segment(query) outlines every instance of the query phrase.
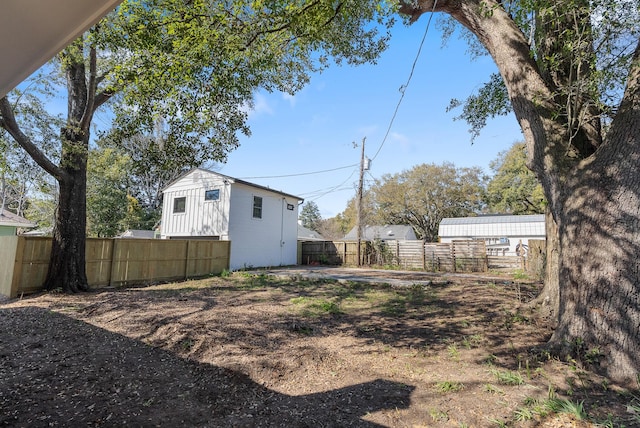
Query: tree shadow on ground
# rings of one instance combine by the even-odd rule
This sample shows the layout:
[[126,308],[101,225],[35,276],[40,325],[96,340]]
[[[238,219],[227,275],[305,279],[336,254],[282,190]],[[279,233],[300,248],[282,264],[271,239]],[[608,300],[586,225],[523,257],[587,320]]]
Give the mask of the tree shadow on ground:
[[409,408],[414,387],[385,380],[377,380],[323,392],[299,396],[282,394],[255,383],[249,377],[236,371],[183,359],[171,353],[48,310],[34,307],[0,309],[0,409],[0,426],[44,426],[232,426],[251,427],[350,426],[369,427],[380,426],[362,419],[369,413],[382,410]]

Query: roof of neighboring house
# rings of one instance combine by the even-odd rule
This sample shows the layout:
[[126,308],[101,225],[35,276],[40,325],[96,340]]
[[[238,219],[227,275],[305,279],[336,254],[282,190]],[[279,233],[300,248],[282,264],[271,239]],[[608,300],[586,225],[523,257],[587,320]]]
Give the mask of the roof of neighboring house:
[[25,228],[31,228],[36,227],[36,224],[31,222],[28,220],[11,212],[3,209],[0,213],[0,226],[7,226]]
[[133,239],[153,239],[155,236],[155,232],[152,230],[135,230],[129,229],[124,232],[118,236],[118,238]]
[[440,225],[478,224],[512,223],[516,223],[545,222],[545,218],[544,214],[520,215],[515,215],[502,214],[498,215],[482,215],[469,217],[447,218],[442,219]]
[[51,227],[44,227],[46,228],[41,228],[35,229],[22,233],[23,236],[41,237],[44,236],[52,236],[53,228]]
[[236,183],[275,193],[284,196],[296,199],[300,201],[304,201],[303,198],[264,186],[253,183],[232,177],[213,171],[208,170],[203,168],[194,168],[179,177],[167,185],[162,189],[163,192],[186,176],[196,171],[200,171],[209,174],[218,176],[223,179],[228,180],[232,184]]
[[[361,239],[371,241],[376,239],[385,240],[415,240],[417,239],[414,231],[412,227],[407,225],[386,225],[382,226],[365,226],[363,229]],[[356,240],[357,238],[356,226],[342,239],[347,240]]]
[[0,97],[2,97],[55,55],[102,17],[117,6],[122,0],[53,0],[43,1],[3,0],[0,18],[0,55],[3,59],[3,64],[0,68]]
[[313,230],[306,228],[298,223],[298,228],[297,237],[299,241],[322,241],[326,239],[317,232]]

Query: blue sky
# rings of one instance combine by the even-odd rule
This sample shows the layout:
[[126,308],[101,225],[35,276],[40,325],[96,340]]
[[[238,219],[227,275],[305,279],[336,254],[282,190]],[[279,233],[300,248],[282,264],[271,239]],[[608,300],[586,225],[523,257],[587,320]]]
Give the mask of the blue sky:
[[[501,152],[523,137],[513,114],[492,120],[473,143],[466,122],[453,120],[460,110],[445,112],[452,98],[464,99],[483,85],[497,68],[488,56],[471,60],[466,43],[454,35],[443,48],[442,36],[433,19],[411,80],[387,139],[382,143],[401,95],[400,88],[407,82],[430,16],[426,15],[409,27],[399,23],[394,27],[389,49],[383,53],[376,64],[334,66],[312,77],[310,83],[294,96],[280,93],[258,92],[255,98],[255,108],[249,114],[250,137],[241,136],[239,148],[229,154],[227,163],[216,167],[219,172],[315,201],[323,218],[330,218],[343,211],[349,199],[354,197],[358,178],[360,147],[353,147],[366,138],[366,157],[371,158],[378,153],[364,179],[369,182],[384,175],[397,173],[419,164],[451,162],[460,167],[479,166],[490,174],[489,163]],[[111,125],[112,113],[99,110],[94,119],[94,129],[106,129]],[[66,111],[66,99],[61,99],[53,106],[62,113]],[[341,168],[321,174],[310,173]]]
[[[380,148],[401,95],[400,89],[407,81],[424,33],[428,16],[424,17],[410,27],[399,24],[393,30],[390,46],[375,65],[347,66],[334,66],[320,74],[313,76],[309,85],[293,97],[278,93],[258,93],[249,119],[252,135],[241,139],[241,146],[229,155],[227,164],[221,165],[220,172],[312,200],[319,206],[323,218],[332,217],[344,210],[348,200],[354,196],[361,148],[354,148],[353,142],[360,143],[366,136],[365,155],[371,159]],[[473,143],[466,122],[453,120],[459,111],[445,112],[451,98],[464,99],[483,84],[496,69],[489,56],[473,60],[468,56],[466,43],[453,36],[444,48],[434,19],[431,25],[414,73],[387,139],[372,164],[366,180],[402,171],[422,163],[452,162],[457,166],[480,166],[489,174],[489,164],[499,153],[523,138],[514,115],[493,119]],[[264,178],[333,169],[350,165],[354,166],[320,174],[297,175],[279,178]]]

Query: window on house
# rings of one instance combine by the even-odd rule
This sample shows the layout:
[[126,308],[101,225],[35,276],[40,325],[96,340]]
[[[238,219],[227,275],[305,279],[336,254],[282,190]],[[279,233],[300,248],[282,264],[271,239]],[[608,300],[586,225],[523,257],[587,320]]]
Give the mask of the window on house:
[[205,191],[205,201],[215,201],[219,200],[220,194],[220,190],[218,189],[211,189],[213,190],[209,190]]
[[177,197],[179,198],[174,198],[173,205],[173,213],[185,213],[186,209],[186,197]]
[[262,197],[254,196],[253,199],[253,218],[257,218],[261,219],[262,217]]

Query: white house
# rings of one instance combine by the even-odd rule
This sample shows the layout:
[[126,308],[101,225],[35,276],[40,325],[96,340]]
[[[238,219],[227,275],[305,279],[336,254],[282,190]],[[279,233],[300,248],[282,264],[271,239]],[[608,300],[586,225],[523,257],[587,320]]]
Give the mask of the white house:
[[303,200],[302,198],[200,168],[196,168],[174,181],[163,190],[163,207],[161,229],[161,239],[215,239],[231,241],[230,270],[236,270],[244,268],[291,265],[296,264],[297,258],[298,209]]
[[444,218],[439,225],[439,236],[441,242],[446,243],[458,240],[480,239],[486,241],[487,255],[506,256],[516,256],[520,250],[520,255],[524,255],[528,248],[528,240],[533,239],[545,239],[545,215],[482,215],[474,217]]

